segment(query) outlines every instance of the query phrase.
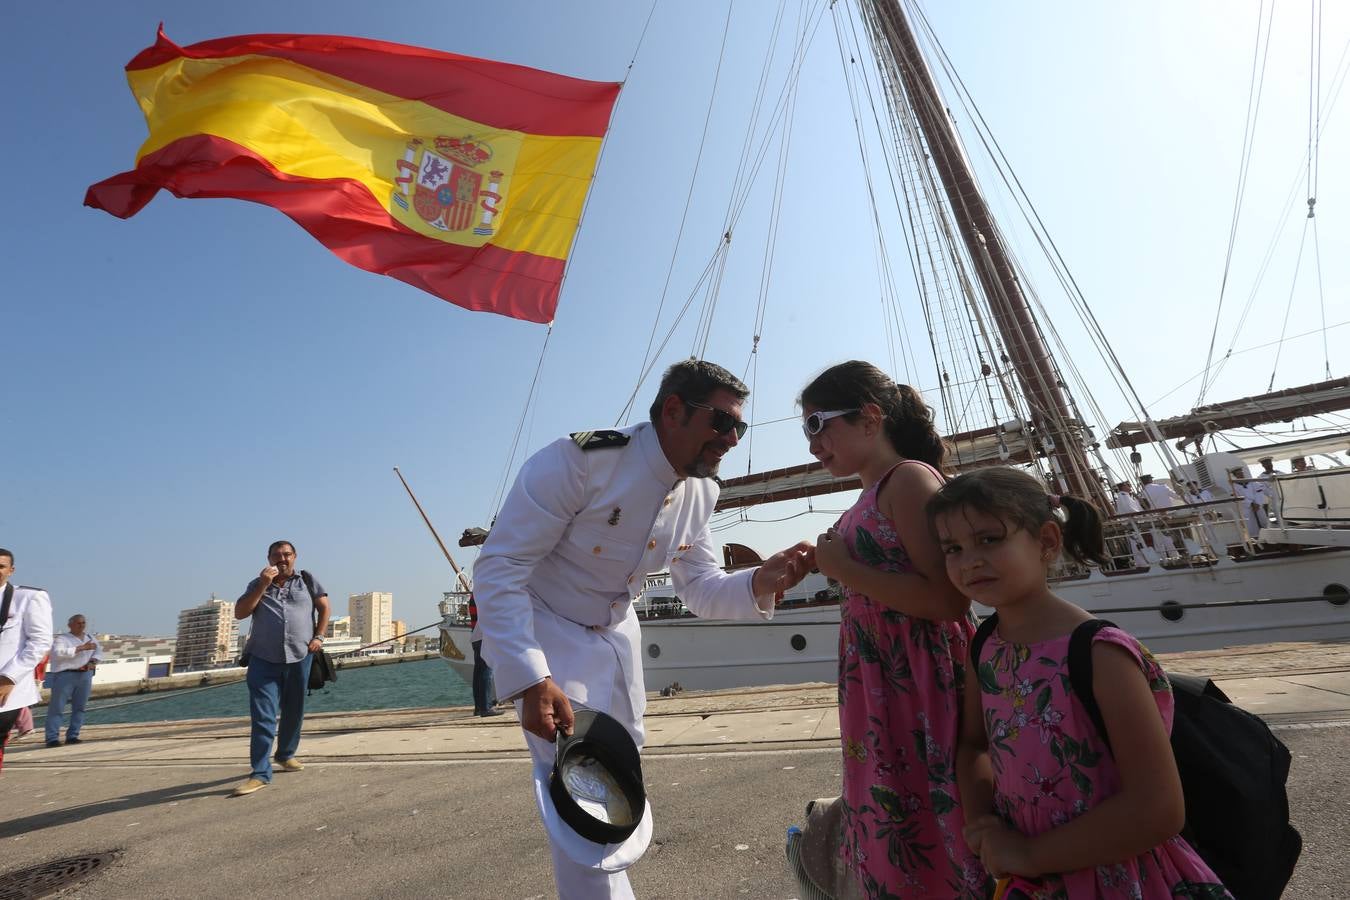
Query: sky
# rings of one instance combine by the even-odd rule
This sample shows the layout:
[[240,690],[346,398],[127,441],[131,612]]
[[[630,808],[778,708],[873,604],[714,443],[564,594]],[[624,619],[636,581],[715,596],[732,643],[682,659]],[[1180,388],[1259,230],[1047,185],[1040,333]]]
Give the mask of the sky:
[[[452,574],[391,469],[398,465],[462,566],[474,556],[453,546],[462,528],[489,522],[502,486],[525,454],[570,431],[615,425],[634,391],[639,412],[649,405],[656,381],[638,382],[651,334],[659,345],[718,242],[779,4],[768,2],[619,2],[451,4],[409,0],[394,7],[343,0],[190,4],[128,0],[50,9],[17,3],[3,14],[14,40],[0,65],[10,86],[0,161],[10,173],[0,254],[0,335],[5,345],[0,545],[16,552],[16,581],[49,589],[60,621],[80,611],[95,632],[172,635],[178,611],[216,596],[234,600],[263,565],[269,541],[288,538],[345,615],[348,594],[392,590],[395,616],[414,628],[432,624]],[[625,81],[571,260],[533,402],[525,406],[547,332],[543,326],[460,309],[396,281],[345,265],[277,211],[238,201],[157,199],[126,222],[80,205],[87,185],[131,167],[146,130],[122,71],[161,23],[178,44],[256,32],[343,33],[498,59],[594,80]],[[1242,152],[1258,2],[1022,3],[952,0],[927,9],[932,24],[1154,415],[1178,415],[1194,403],[1219,299]],[[751,361],[778,151],[772,143],[738,226],[703,349],[695,310],[656,354],[656,371],[698,349],[752,383],[751,439],[723,462],[725,476],[808,461],[793,405],[800,388],[825,366],[853,357],[889,364],[869,205],[845,89],[835,16],[817,2],[785,5],[787,28],[813,27],[799,83],[758,351]],[[1219,347],[1238,350],[1208,399],[1250,395],[1325,378],[1323,334],[1272,345],[1285,327],[1290,335],[1348,320],[1350,173],[1336,167],[1350,145],[1350,101],[1330,102],[1350,30],[1350,6],[1326,4],[1322,30],[1322,126],[1317,206],[1323,299],[1310,261],[1294,283],[1304,187],[1290,216],[1281,211],[1308,153],[1309,27],[1307,4],[1279,4],[1270,37],[1258,124],[1219,331]],[[845,494],[757,509],[743,524],[719,518],[717,536],[769,552],[825,529],[851,498]],[[1041,296],[1110,423],[1132,417],[1045,275]],[[927,345],[898,232],[887,236],[906,307],[907,343]],[[990,200],[1017,250],[1035,247],[1004,200]],[[922,360],[893,374],[931,392],[935,378]],[[771,94],[784,84],[785,53],[768,64]],[[1348,332],[1334,326],[1325,336],[1333,351]],[[1259,283],[1263,257],[1274,236],[1277,250]],[[1249,295],[1253,309],[1232,338]]]

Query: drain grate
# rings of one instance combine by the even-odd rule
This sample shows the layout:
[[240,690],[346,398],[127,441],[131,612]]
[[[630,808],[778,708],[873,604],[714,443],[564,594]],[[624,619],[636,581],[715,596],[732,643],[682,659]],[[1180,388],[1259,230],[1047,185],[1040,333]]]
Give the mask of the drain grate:
[[105,868],[122,854],[120,850],[111,850],[103,853],[70,857],[53,860],[21,870],[0,874],[0,900],[39,900],[86,879]]

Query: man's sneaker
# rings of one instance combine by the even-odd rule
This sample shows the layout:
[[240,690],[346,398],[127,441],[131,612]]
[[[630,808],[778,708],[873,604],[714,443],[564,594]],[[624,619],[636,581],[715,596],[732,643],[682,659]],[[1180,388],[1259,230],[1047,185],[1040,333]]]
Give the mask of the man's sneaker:
[[80,744],[84,742],[83,740],[77,737],[68,737],[65,742],[68,745],[76,745]]
[[54,741],[47,741],[45,745],[46,747],[51,748],[59,747],[62,745],[58,739]]
[[293,772],[297,772],[304,769],[304,765],[297,759],[293,757],[283,761],[279,760],[275,763],[282,771]]
[[233,789],[232,796],[236,797],[248,795],[266,786],[267,782],[251,777]]

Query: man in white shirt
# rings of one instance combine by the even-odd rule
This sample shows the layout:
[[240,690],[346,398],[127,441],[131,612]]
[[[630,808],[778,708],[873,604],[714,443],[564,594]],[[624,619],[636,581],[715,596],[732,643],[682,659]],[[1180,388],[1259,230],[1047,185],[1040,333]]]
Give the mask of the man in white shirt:
[[1259,460],[1263,471],[1257,474],[1257,479],[1250,484],[1249,489],[1253,495],[1253,501],[1260,507],[1259,514],[1268,525],[1271,519],[1279,520],[1280,516],[1280,493],[1276,479],[1281,473],[1274,466],[1273,457],[1264,457]]
[[60,734],[67,702],[71,707],[70,721],[66,733],[66,744],[78,744],[83,742],[79,736],[84,720],[86,705],[90,695],[95,667],[102,660],[100,643],[87,633],[85,615],[77,614],[70,617],[68,624],[69,631],[54,638],[48,677],[50,696],[45,732],[47,748],[60,746]]
[[1143,475],[1141,478],[1143,498],[1148,507],[1157,510],[1167,509],[1181,504],[1180,498],[1170,485],[1154,482],[1151,475]]
[[1192,481],[1188,481],[1186,485],[1185,500],[1188,504],[1192,504],[1208,502],[1213,500],[1212,492],[1207,489],[1200,486],[1198,482]]
[[[1142,512],[1142,507],[1132,492],[1129,481],[1122,481],[1115,484],[1114,504],[1117,515],[1127,515]],[[1131,521],[1128,526],[1126,539],[1135,566],[1146,566],[1151,563],[1148,555],[1150,551],[1137,525]]]
[[637,830],[623,843],[593,844],[568,829],[552,806],[548,788],[557,732],[569,733],[574,723],[573,703],[603,712],[619,721],[641,748],[645,699],[641,634],[631,603],[644,590],[647,573],[668,570],[685,606],[701,617],[761,620],[772,618],[776,595],[800,581],[814,564],[814,547],[804,542],[770,557],[760,567],[728,574],[721,568],[708,525],[720,490],[713,478],[723,457],[746,432],[740,409],[749,390],[727,370],[705,361],[688,360],[671,367],[664,376],[648,422],[617,430],[580,432],[554,442],[525,461],[473,569],[484,654],[494,671],[499,696],[515,699],[533,759],[536,799],[550,839],[557,892],[561,900],[596,900],[634,897],[625,870],[643,854],[652,833],[649,806]]
[[0,755],[6,739],[21,710],[38,702],[39,694],[34,671],[52,645],[51,605],[47,593],[40,589],[13,585],[8,581],[14,570],[14,555],[8,550],[0,549]]
[[1229,471],[1230,485],[1244,517],[1249,541],[1254,542],[1260,541],[1260,530],[1266,526],[1265,511],[1265,493],[1264,486],[1259,480],[1247,479],[1245,468],[1236,467]]
[[1141,512],[1142,508],[1137,500],[1131,492],[1129,482],[1123,481],[1116,484],[1114,498],[1115,510],[1118,515],[1127,515],[1133,513]]

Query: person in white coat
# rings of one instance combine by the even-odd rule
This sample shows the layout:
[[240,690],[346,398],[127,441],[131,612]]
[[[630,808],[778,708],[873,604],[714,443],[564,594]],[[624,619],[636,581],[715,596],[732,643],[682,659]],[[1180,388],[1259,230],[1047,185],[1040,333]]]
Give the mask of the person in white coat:
[[10,584],[10,578],[14,571],[14,557],[11,551],[0,548],[0,749],[4,743],[21,710],[38,702],[40,697],[33,670],[50,650],[53,639],[51,604],[47,593],[40,589]]
[[805,541],[769,558],[759,568],[727,574],[720,567],[708,525],[720,490],[713,477],[722,458],[746,432],[740,410],[749,390],[727,370],[706,361],[688,360],[672,366],[664,376],[648,422],[616,430],[579,432],[550,444],[524,463],[473,569],[484,655],[493,669],[499,697],[514,699],[534,762],[535,794],[550,842],[556,886],[561,900],[633,897],[625,869],[640,857],[651,837],[649,806],[637,831],[622,844],[592,844],[560,822],[547,789],[557,733],[572,731],[574,703],[604,712],[621,722],[641,748],[645,694],[639,625],[631,606],[650,573],[669,569],[678,596],[694,614],[710,618],[771,619],[776,596],[800,581],[814,565],[814,547]]
[[87,620],[83,614],[75,614],[68,621],[69,632],[54,637],[52,646],[48,680],[50,691],[45,729],[46,746],[50,748],[60,746],[60,736],[68,703],[70,707],[70,718],[66,736],[66,744],[79,744],[83,742],[80,735],[97,665],[102,662],[102,648],[97,639],[86,633]]

